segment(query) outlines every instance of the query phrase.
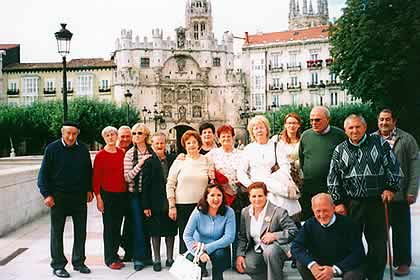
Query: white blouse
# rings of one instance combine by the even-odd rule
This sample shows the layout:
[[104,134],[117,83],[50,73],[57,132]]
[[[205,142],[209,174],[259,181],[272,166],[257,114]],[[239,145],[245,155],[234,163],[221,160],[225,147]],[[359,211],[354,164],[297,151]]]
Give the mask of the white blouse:
[[239,168],[239,164],[241,159],[241,152],[234,148],[232,152],[225,152],[222,147],[220,147],[211,150],[206,156],[214,163],[215,169],[219,171],[229,179],[229,184],[232,188],[235,193],[236,191],[236,187],[235,183],[238,181],[237,176],[237,169]]

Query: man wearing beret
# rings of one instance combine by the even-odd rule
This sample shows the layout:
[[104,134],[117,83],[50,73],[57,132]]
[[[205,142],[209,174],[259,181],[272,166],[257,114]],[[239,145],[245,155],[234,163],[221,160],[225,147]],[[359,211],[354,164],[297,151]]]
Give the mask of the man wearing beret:
[[80,131],[77,123],[69,121],[65,121],[61,129],[62,137],[48,145],[45,150],[44,156],[38,176],[38,185],[40,192],[44,198],[44,204],[50,209],[51,221],[50,246],[51,258],[51,265],[54,275],[61,278],[67,278],[71,276],[66,270],[67,260],[64,254],[63,243],[63,234],[67,215],[72,217],[74,232],[74,239],[72,255],[72,263],[74,270],[86,274],[91,272],[89,268],[85,265],[85,248],[87,216],[87,202],[92,201],[92,166],[89,152],[86,146],[77,140]]

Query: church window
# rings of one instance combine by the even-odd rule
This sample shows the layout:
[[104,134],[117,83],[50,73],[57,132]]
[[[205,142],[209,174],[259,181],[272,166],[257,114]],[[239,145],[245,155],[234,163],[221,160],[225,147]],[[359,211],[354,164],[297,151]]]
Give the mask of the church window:
[[150,66],[150,58],[144,57],[142,57],[140,63],[140,67],[143,68],[149,68]]
[[194,23],[194,39],[197,40],[199,39],[199,28],[198,23]]
[[214,57],[213,60],[213,66],[215,67],[219,67],[221,65],[221,61],[220,57]]

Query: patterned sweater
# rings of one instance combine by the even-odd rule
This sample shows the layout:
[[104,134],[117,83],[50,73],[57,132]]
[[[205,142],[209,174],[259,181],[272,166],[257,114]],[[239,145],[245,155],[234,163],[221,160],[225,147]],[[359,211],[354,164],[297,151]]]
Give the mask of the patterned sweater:
[[333,153],[327,182],[329,191],[336,205],[343,203],[350,199],[357,199],[379,197],[385,189],[395,192],[399,189],[398,185],[402,175],[399,164],[388,142],[376,135],[366,135],[359,145],[352,144],[348,139],[336,147]]

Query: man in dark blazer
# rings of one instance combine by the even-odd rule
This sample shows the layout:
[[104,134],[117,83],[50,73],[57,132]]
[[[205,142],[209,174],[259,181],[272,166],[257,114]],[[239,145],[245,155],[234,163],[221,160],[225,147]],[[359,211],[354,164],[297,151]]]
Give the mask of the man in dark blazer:
[[[267,189],[264,183],[260,182],[255,182],[248,187],[251,205],[242,210],[241,215],[240,230],[238,240],[237,256],[236,267],[239,272],[246,273],[254,280],[279,280],[283,279],[283,267],[284,261],[290,257],[290,244],[297,232],[297,228],[295,224],[288,214],[286,210],[271,203],[267,199]],[[253,233],[257,231],[258,238]],[[259,212],[259,216],[255,214]]]
[[330,195],[325,193],[316,194],[312,199],[312,209],[315,216],[307,220],[299,232],[291,247],[292,255],[296,258],[298,270],[303,280],[322,279],[330,280],[336,277],[342,277],[346,280],[353,280],[362,279],[361,265],[364,258],[364,251],[362,241],[356,228],[349,217],[339,215],[334,213],[335,206]]

